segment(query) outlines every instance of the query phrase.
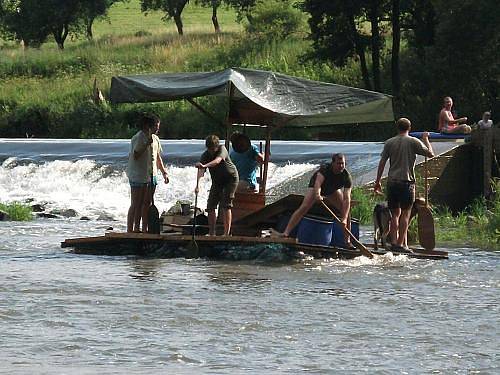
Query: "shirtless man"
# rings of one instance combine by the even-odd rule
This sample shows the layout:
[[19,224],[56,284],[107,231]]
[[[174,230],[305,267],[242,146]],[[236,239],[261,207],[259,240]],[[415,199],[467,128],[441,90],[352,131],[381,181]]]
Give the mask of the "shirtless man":
[[[339,217],[343,228],[350,230],[350,211],[351,199],[352,179],[350,174],[345,168],[345,156],[340,153],[333,154],[331,163],[322,165],[312,176],[309,183],[307,192],[300,207],[293,213],[286,227],[281,236],[288,237],[292,231],[302,218],[316,202],[324,200],[334,207],[339,213]],[[350,236],[346,230],[344,233],[346,248],[351,249],[355,248],[351,243]]]
[[452,133],[467,134],[471,132],[471,127],[466,124],[467,117],[463,117],[455,119],[451,111],[453,105],[453,101],[451,97],[445,97],[444,100],[443,107],[439,115],[439,123],[438,128],[440,132],[445,133]]

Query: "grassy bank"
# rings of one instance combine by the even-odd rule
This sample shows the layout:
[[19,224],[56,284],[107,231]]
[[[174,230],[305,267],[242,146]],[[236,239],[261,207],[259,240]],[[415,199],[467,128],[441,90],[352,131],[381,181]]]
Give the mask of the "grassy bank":
[[[488,202],[481,198],[476,200],[471,205],[461,212],[457,214],[453,214],[446,208],[431,205],[435,224],[436,241],[439,246],[460,246],[475,247],[489,250],[500,251],[500,194],[497,194],[495,200]],[[357,187],[353,189],[353,198],[356,202],[352,209],[352,216],[359,219],[361,224],[366,225],[373,225],[372,217],[374,205],[384,199],[383,197],[375,196],[361,187]],[[409,230],[409,236],[410,240],[417,241],[417,225],[416,220],[413,220]],[[496,191],[500,191],[500,183],[497,183]]]
[[[91,100],[94,78],[107,98],[111,76],[156,72],[213,71],[235,66],[269,70],[307,78],[360,87],[360,76],[356,63],[342,69],[323,64],[304,63],[300,56],[310,48],[310,42],[301,35],[283,40],[258,40],[242,32],[233,11],[223,8],[218,11],[223,33],[217,35],[213,32],[210,9],[189,5],[184,15],[186,34],[181,38],[171,22],[168,27],[161,19],[161,13],[154,12],[144,16],[139,10],[138,0],[115,4],[110,13],[110,23],[103,21],[96,24],[94,41],[69,41],[64,51],[59,51],[54,43],[47,43],[39,50],[4,47],[0,57],[0,137],[105,138],[128,138],[133,132],[138,112],[153,110],[159,114],[164,124],[161,136],[172,138],[200,138],[211,132],[221,132],[219,126],[184,102],[175,102],[126,106],[94,105]],[[205,98],[200,102],[221,119],[225,114],[224,104],[215,99]],[[286,139],[310,138],[310,133],[285,131],[277,136]],[[350,127],[343,132],[345,137],[356,133],[357,138],[370,137]],[[376,128],[371,133],[381,136]]]
[[0,202],[0,211],[5,212],[8,216],[10,220],[17,221],[28,221],[33,219],[33,215],[32,210],[30,206],[19,202],[3,203]]

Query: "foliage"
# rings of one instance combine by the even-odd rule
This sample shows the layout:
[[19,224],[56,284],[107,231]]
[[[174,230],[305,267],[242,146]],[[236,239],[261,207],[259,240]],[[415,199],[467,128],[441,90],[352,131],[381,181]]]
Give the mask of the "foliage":
[[500,103],[498,99],[500,94],[500,67],[498,63],[500,59],[500,30],[497,26],[500,22],[500,3],[495,0],[468,0],[452,3],[442,0],[433,2],[438,21],[435,31],[434,44],[425,48],[425,54],[421,53],[422,48],[411,47],[402,60],[403,81],[401,111],[407,113],[420,128],[435,129],[437,116],[444,96],[452,96],[460,115],[465,115],[474,120],[480,119],[482,111],[491,110],[496,113],[500,111]]
[[70,33],[77,35],[85,31],[90,38],[92,34],[92,25],[95,18],[105,15],[109,7],[114,3],[122,0],[0,0],[0,22],[2,30],[2,35],[14,40],[23,41],[25,46],[39,47],[51,34],[59,47],[63,50],[66,39]]
[[382,201],[383,197],[379,195],[375,195],[369,192],[362,187],[357,186],[352,189],[352,198],[353,202],[351,212],[351,216],[359,220],[361,224],[367,225],[368,224],[372,224],[373,216],[373,210],[376,204]]
[[0,0],[0,28],[1,34],[4,38],[19,41],[23,41],[25,46],[39,47],[47,38],[50,33],[50,27],[46,19],[46,11],[45,4],[38,0]]
[[19,202],[4,203],[0,202],[0,210],[7,213],[11,220],[16,221],[28,221],[33,219],[32,210],[30,206]]
[[250,21],[246,27],[246,32],[258,34],[265,39],[283,38],[284,39],[304,28],[304,16],[301,11],[293,7],[292,0],[258,0],[253,8],[253,15]]
[[483,198],[478,198],[468,207],[464,211],[454,215],[445,207],[438,207],[435,209],[437,233],[437,237],[439,241],[455,244],[463,244],[471,246],[475,246],[491,250],[500,250],[500,193],[500,181],[497,180],[494,187],[496,195],[492,201],[487,201]]

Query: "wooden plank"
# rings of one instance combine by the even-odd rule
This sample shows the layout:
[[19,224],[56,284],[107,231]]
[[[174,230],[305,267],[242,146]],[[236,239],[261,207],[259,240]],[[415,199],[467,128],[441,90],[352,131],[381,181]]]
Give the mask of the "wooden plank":
[[98,236],[94,237],[84,237],[68,239],[64,239],[66,240],[60,243],[62,248],[69,247],[80,244],[95,243],[102,242],[107,240],[106,236]]
[[[236,236],[196,236],[196,241],[199,242],[215,243],[219,242],[224,243],[230,242],[253,243],[268,243],[291,244],[296,243],[296,239],[292,238],[270,237],[258,237]],[[192,235],[171,235],[140,233],[116,232],[110,232],[105,234],[106,239],[138,240],[152,241],[181,242],[187,242],[192,240]]]

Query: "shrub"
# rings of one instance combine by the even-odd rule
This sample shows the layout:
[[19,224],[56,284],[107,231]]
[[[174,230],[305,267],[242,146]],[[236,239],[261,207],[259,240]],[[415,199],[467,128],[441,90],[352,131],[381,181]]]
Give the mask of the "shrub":
[[305,25],[303,13],[299,10],[294,8],[291,0],[258,0],[252,10],[252,16],[247,26],[246,24],[246,32],[254,34],[258,34],[266,39],[284,39],[293,34],[303,30]]
[[3,211],[7,213],[11,220],[16,221],[28,221],[33,219],[32,210],[30,206],[22,203],[17,202],[13,202],[8,204],[0,203],[0,211]]

